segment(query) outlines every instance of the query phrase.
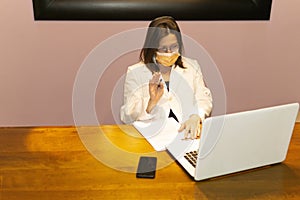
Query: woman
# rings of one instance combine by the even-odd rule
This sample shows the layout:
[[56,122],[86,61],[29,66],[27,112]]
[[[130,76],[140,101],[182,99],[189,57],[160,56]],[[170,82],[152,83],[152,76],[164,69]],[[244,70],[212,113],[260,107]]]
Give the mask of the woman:
[[127,71],[124,89],[124,104],[121,108],[121,120],[125,123],[131,123],[138,120],[160,120],[172,117],[182,124],[178,132],[185,131],[185,138],[197,138],[200,134],[200,123],[210,114],[212,107],[212,99],[210,91],[205,85],[203,79],[200,67],[196,60],[190,59],[182,56],[183,48],[182,37],[177,22],[171,17],[165,16],[157,18],[150,23],[143,48],[140,54],[140,62],[129,67]]

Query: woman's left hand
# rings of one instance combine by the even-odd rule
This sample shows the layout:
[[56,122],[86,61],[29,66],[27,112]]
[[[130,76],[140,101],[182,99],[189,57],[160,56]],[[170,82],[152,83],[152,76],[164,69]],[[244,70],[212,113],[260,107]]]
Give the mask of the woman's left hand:
[[201,120],[200,116],[194,114],[192,115],[191,115],[189,119],[182,124],[178,131],[181,132],[184,130],[184,136],[187,140],[189,138],[191,139],[195,139],[200,137],[201,130],[200,126]]

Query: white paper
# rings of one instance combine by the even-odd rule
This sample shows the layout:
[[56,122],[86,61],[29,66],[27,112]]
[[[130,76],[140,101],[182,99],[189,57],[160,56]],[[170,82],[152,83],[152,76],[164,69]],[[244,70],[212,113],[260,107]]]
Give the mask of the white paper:
[[137,121],[133,123],[133,125],[145,138],[152,146],[156,151],[161,151],[166,150],[166,146],[168,146],[176,137],[179,133],[178,132],[179,127],[180,129],[180,124],[173,118],[167,118],[166,120],[146,121]]

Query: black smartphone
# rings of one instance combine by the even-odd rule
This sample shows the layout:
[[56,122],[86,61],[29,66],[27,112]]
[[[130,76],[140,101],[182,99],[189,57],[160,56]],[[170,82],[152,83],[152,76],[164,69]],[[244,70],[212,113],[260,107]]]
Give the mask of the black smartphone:
[[141,156],[139,160],[136,176],[138,178],[155,178],[156,169],[157,159],[156,157],[151,157]]

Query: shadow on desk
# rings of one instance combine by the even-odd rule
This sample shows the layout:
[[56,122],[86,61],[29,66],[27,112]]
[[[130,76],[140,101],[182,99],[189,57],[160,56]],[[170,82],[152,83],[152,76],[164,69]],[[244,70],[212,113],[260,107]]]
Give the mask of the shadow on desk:
[[201,182],[196,183],[195,188],[195,199],[199,199],[196,197],[201,197],[205,196],[209,199],[273,199],[282,197],[283,198],[289,198],[293,196],[293,194],[298,195],[300,194],[300,171],[297,171],[291,167],[283,163],[281,164],[277,164],[256,169],[225,176],[208,180]]

